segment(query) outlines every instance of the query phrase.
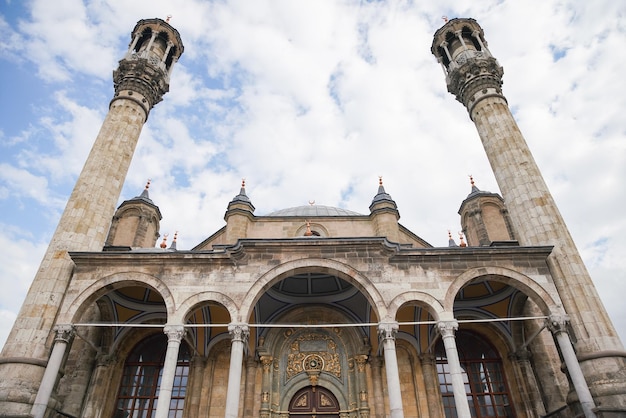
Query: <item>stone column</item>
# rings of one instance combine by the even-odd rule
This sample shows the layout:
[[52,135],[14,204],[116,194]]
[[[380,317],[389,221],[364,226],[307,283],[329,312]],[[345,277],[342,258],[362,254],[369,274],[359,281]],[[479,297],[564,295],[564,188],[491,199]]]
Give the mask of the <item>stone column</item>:
[[536,378],[530,361],[531,353],[525,348],[521,348],[509,356],[514,364],[515,374],[520,388],[524,388],[520,395],[525,406],[526,411],[530,416],[538,414],[542,416],[546,414],[545,407],[541,401],[540,385]]
[[178,360],[178,356],[180,344],[185,331],[183,325],[170,325],[164,327],[164,332],[168,338],[168,342],[162,374],[157,406],[155,418],[167,418],[169,414],[170,404],[173,386]]
[[262,366],[262,380],[261,395],[261,399],[260,418],[268,418],[270,415],[270,403],[271,381],[271,377],[273,357],[271,356],[261,356],[260,359]]
[[381,418],[385,417],[385,409],[383,392],[382,381],[382,364],[381,360],[379,356],[370,356],[370,361],[372,373],[373,397],[374,400],[375,418]]
[[470,411],[466,395],[465,386],[463,378],[463,372],[461,367],[455,340],[455,332],[458,328],[458,321],[442,321],[437,324],[442,338],[446,354],[447,362],[449,367],[452,384],[455,403],[458,418],[471,418]]
[[573,385],[586,418],[597,418],[594,410],[596,406],[579,364],[566,328],[569,318],[565,315],[551,315],[548,321],[548,325],[558,344]]
[[228,329],[232,339],[230,365],[227,392],[225,414],[225,418],[235,418],[238,416],[240,393],[243,355],[245,344],[247,343],[249,332],[247,324],[230,324]]
[[47,365],[33,405],[31,411],[32,418],[43,418],[45,414],[50,398],[55,386],[60,368],[62,364],[68,345],[73,337],[74,331],[72,325],[59,325],[54,328],[56,334],[52,351]]
[[187,398],[185,402],[185,412],[186,416],[198,416],[199,412],[201,397],[201,393],[203,382],[203,376],[205,368],[206,359],[200,355],[195,354],[190,361],[191,371],[188,383]]
[[115,365],[119,359],[113,354],[99,354],[96,358],[96,364],[95,369],[92,374],[90,383],[83,410],[81,416],[98,418],[102,416],[102,413],[105,408],[106,399],[101,394],[108,393],[111,380],[111,375]]
[[356,379],[358,392],[358,396],[359,418],[368,418],[370,415],[370,409],[368,401],[368,396],[366,376],[366,366],[368,358],[368,355],[356,355],[354,359],[356,366]]
[[400,380],[395,345],[395,338],[398,328],[398,322],[379,323],[379,336],[382,341],[385,363],[388,390],[388,394],[390,409],[390,418],[404,418],[402,403]]
[[436,367],[436,360],[433,354],[426,353],[421,355],[420,358],[426,391],[426,400],[430,417],[441,417],[445,415],[443,410],[442,399],[439,384],[438,375]]
[[243,415],[247,417],[248,416],[253,416],[254,402],[255,382],[256,378],[257,362],[253,356],[248,356],[246,363],[246,377],[245,382],[244,405],[244,410]]

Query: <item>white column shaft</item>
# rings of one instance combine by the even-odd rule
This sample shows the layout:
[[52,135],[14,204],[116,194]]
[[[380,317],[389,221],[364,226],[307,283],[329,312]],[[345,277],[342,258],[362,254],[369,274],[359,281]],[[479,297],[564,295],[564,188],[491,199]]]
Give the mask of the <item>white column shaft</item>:
[[52,351],[45,370],[41,383],[31,410],[31,414],[33,418],[43,418],[45,414],[51,395],[54,389],[58,374],[63,361],[69,340],[73,331],[71,327],[60,327],[56,329],[57,334]]
[[242,367],[244,347],[247,339],[248,328],[247,325],[230,325],[229,330],[232,337],[230,365],[226,399],[225,418],[236,418],[238,415],[240,394]]
[[456,344],[454,331],[459,327],[456,321],[439,322],[439,328],[442,338],[444,346],[451,379],[455,404],[458,418],[471,418],[471,415],[465,389],[465,384],[463,378],[463,371],[461,367]]
[[593,399],[579,364],[568,334],[564,330],[555,331],[555,336],[574,387],[576,393],[586,418],[596,418],[595,412],[593,411],[596,407]]
[[395,335],[398,329],[398,323],[381,323],[379,326],[379,333],[382,339],[383,351],[384,355],[386,376],[387,380],[390,414],[391,418],[404,418],[399,373],[395,344]]
[[170,404],[173,386],[178,359],[179,349],[184,330],[183,326],[166,326],[164,331],[168,336],[168,341],[161,380],[157,408],[155,414],[155,418],[167,418],[169,414]]

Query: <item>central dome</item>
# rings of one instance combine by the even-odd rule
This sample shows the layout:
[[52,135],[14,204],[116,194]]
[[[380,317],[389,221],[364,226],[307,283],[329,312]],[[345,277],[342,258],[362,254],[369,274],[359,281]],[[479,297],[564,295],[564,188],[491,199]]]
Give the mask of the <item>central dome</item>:
[[304,206],[299,206],[280,210],[272,212],[266,215],[270,217],[332,217],[355,216],[365,216],[361,214],[353,211],[340,208],[320,205],[302,205]]

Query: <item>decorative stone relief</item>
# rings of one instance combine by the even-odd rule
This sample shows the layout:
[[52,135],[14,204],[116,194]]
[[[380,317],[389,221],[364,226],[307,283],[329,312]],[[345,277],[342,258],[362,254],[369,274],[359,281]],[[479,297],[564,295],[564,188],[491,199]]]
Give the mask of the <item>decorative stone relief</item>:
[[292,342],[289,353],[287,356],[286,381],[300,373],[305,372],[312,376],[324,370],[340,379],[342,371],[340,359],[335,341],[330,337],[326,335],[313,333],[307,333],[299,336]]

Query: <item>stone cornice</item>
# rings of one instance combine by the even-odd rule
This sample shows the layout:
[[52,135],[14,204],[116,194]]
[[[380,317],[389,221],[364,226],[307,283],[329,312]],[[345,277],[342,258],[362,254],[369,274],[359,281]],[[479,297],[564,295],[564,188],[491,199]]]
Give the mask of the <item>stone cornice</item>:
[[225,246],[222,250],[206,251],[170,251],[157,249],[144,251],[69,252],[70,256],[77,268],[85,267],[117,265],[169,265],[179,260],[187,265],[200,264],[218,264],[233,265],[243,258],[254,254],[280,251],[284,253],[301,253],[311,255],[312,250],[318,251],[320,256],[325,257],[325,248],[333,250],[333,254],[328,253],[328,258],[334,258],[336,254],[358,251],[367,251],[370,257],[376,254],[382,257],[388,257],[390,263],[427,263],[447,261],[479,262],[485,260],[497,261],[532,260],[544,261],[551,253],[554,246],[542,246],[522,247],[518,246],[472,247],[407,248],[379,237],[361,238],[327,238],[299,237],[288,239],[242,239],[232,246]]

